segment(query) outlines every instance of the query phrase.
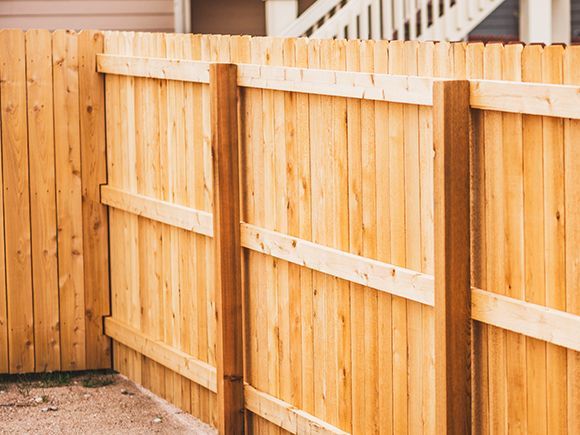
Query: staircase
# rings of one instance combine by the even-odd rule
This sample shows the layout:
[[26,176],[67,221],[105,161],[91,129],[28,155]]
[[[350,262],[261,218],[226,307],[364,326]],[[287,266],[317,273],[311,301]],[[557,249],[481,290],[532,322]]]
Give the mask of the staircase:
[[429,40],[440,40],[457,41],[465,39],[469,33],[503,2],[503,0],[317,0],[314,4],[285,29],[280,36],[324,38]]

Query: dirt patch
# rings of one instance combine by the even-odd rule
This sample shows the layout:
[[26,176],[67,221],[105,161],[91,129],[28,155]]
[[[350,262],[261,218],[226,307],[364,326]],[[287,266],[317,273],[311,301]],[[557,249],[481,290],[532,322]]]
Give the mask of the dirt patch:
[[0,434],[76,434],[80,433],[125,434],[217,434],[214,429],[119,375],[112,373],[96,373],[74,374],[62,373],[46,375],[14,376],[0,377]]

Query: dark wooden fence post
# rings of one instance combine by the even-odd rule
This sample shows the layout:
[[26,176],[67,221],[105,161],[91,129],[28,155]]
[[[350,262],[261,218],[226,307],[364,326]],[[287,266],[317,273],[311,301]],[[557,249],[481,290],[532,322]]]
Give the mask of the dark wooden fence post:
[[434,82],[433,119],[435,156],[434,177],[435,211],[435,359],[436,385],[436,425],[438,434],[466,434],[471,432],[470,338],[471,333],[470,246],[470,202],[469,161],[470,131],[469,81],[454,80]]
[[212,143],[214,188],[214,224],[216,287],[217,336],[217,364],[218,428],[221,434],[242,434],[244,425],[243,412],[244,405],[243,384],[242,308],[239,187],[237,105],[237,66],[232,64],[212,64],[210,70]]

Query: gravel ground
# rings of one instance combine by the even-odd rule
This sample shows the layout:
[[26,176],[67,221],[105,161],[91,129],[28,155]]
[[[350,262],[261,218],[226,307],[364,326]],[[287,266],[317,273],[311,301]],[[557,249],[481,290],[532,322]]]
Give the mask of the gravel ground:
[[106,373],[90,373],[79,375],[62,374],[0,377],[0,434],[152,434],[217,434],[214,429],[119,375]]

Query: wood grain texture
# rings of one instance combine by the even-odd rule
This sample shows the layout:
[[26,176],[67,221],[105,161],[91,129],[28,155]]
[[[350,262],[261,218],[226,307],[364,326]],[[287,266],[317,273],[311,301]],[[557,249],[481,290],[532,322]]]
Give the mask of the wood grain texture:
[[[486,221],[486,228],[490,229],[486,233],[486,267],[487,287],[493,291],[505,295],[505,236],[506,230],[504,209],[506,198],[504,188],[503,151],[504,147],[503,134],[503,118],[501,113],[493,111],[483,111],[485,169]],[[489,431],[501,433],[507,432],[507,398],[506,331],[491,326],[488,330],[488,361],[489,385],[488,389],[489,403]],[[501,79],[502,69],[502,54],[503,46],[499,44],[487,44],[484,49],[483,58],[483,71],[485,79]]]
[[27,92],[30,183],[30,200],[33,272],[34,300],[34,317],[36,372],[57,371],[61,367],[59,319],[58,304],[53,303],[59,299],[57,241],[55,166],[55,156],[53,122],[52,44],[50,31],[27,31],[26,36]]
[[[365,74],[406,73],[430,76],[519,80],[518,47],[472,44],[284,40],[244,37],[194,36],[200,60],[245,63],[241,76],[247,86],[240,90],[240,121],[241,246],[249,248],[243,251],[246,380],[257,390],[350,432],[436,432],[434,358],[436,334],[432,309],[368,287],[365,264],[393,264],[428,278],[434,269],[432,108],[333,95],[335,83],[322,90],[289,86],[295,70],[281,69],[281,65],[315,69],[303,72],[306,84],[317,79],[361,80],[349,96],[370,85]],[[546,268],[535,269],[545,254],[531,255],[544,231],[535,231],[531,245],[527,245],[536,217],[534,200],[544,217],[544,188],[532,192],[532,179],[539,169],[545,181],[543,126],[540,141],[541,163],[526,153],[536,132],[520,134],[533,116],[477,110],[471,131],[479,143],[471,158],[473,227],[474,337],[474,430],[484,432],[542,426],[543,416],[532,419],[532,411],[548,398],[548,388],[530,386],[536,369],[542,372],[540,346],[519,334],[571,344],[570,337],[552,331],[569,330],[574,321],[561,309],[555,311],[522,302],[530,282],[541,297]],[[210,213],[212,196],[209,110],[209,88],[203,83],[170,83],[164,78],[136,78],[134,107],[147,107],[134,120],[147,128],[150,113],[157,126],[141,136],[136,127],[137,148],[150,149],[153,158],[136,159],[138,185],[166,184],[138,194]],[[153,321],[164,339],[205,361],[215,361],[215,306],[208,247],[215,241],[179,230],[176,251],[172,229],[162,227],[140,242],[141,258],[145,267],[146,249],[161,234],[161,250],[156,253],[162,276],[142,275],[142,282],[160,280],[162,307]],[[192,383],[189,406],[183,402],[183,380],[151,363],[145,378],[167,398],[207,420],[215,419],[215,397]],[[274,413],[271,402],[263,402],[259,414],[249,413],[247,430],[251,433],[285,433],[276,424],[295,412]],[[184,41],[167,35],[154,53],[134,50],[125,54],[181,59]],[[574,396],[570,361],[566,377],[555,383],[550,394]],[[138,87],[156,89],[157,98],[139,100]],[[175,285],[178,281],[180,320],[164,320],[175,313]],[[199,149],[182,148],[181,128]],[[186,124],[176,102],[182,97],[186,102],[190,91],[192,105],[185,103]],[[330,271],[350,273],[355,285],[336,278]],[[186,271],[205,259],[206,267],[197,266],[194,279]],[[401,296],[412,288],[411,282],[400,282]],[[362,75],[342,75],[331,72],[345,68]],[[185,331],[180,324],[192,321],[198,330]],[[514,398],[526,394],[525,406],[518,406]],[[562,412],[554,414],[554,424],[562,424]],[[356,271],[344,266],[362,259]],[[549,203],[557,203],[559,193],[556,187]],[[140,217],[140,230],[152,223]],[[149,144],[144,138],[152,135],[160,139]],[[156,176],[143,179],[149,167]],[[566,247],[566,272],[571,260]],[[557,126],[549,140],[559,137]],[[175,158],[185,152],[185,162]]]
[[[566,213],[565,220],[566,230],[566,310],[575,315],[580,315],[580,257],[577,252],[580,245],[580,220],[578,215],[570,205],[580,203],[580,183],[578,179],[580,172],[580,159],[578,153],[573,144],[580,140],[580,121],[564,121],[565,163],[565,178],[564,182]],[[568,416],[567,427],[568,433],[574,433],[580,431],[580,353],[568,349],[567,356],[567,386]],[[575,46],[566,48],[564,56],[563,82],[571,84],[580,85],[580,73],[576,66],[580,60],[580,47]]]
[[[545,284],[545,249],[543,200],[544,194],[543,190],[536,187],[544,184],[543,161],[541,157],[543,149],[542,140],[543,133],[542,118],[535,116],[523,116],[522,134],[523,138],[524,214],[524,263],[526,290],[525,299],[530,302],[545,305],[546,301]],[[527,354],[527,427],[540,432],[547,430],[547,401],[546,343],[528,338],[526,342]],[[524,47],[522,54],[522,80],[529,82],[538,82],[542,80],[541,60],[543,47],[536,45]]]
[[59,263],[60,314],[61,336],[61,367],[65,370],[74,370],[86,366],[85,320],[84,303],[85,303],[82,220],[82,189],[79,111],[78,40],[77,35],[68,31],[58,31],[53,34],[53,66],[55,157],[57,163],[56,178]]
[[8,327],[8,344],[10,372],[33,372],[35,367],[33,300],[31,257],[30,201],[29,194],[28,149],[25,61],[25,37],[23,32],[16,30],[1,30],[0,35],[0,83],[2,123],[2,156],[4,191],[5,248]]
[[236,82],[237,72],[236,66],[231,64],[213,64],[210,71],[212,138],[212,150],[214,170],[214,220],[216,275],[217,348],[218,372],[218,425],[221,433],[243,433],[243,370],[242,347],[242,305],[240,243],[239,175],[238,170],[237,86]]
[[[546,285],[546,306],[562,310],[566,310],[566,291],[562,291],[566,286],[566,257],[565,246],[566,236],[565,217],[564,136],[564,119],[544,117],[543,121],[544,212],[545,263]],[[546,358],[547,367],[548,433],[564,433],[567,425],[567,358],[565,349],[548,344]],[[564,48],[560,46],[545,47],[542,58],[542,78],[545,82],[558,84],[563,82],[563,60]]]
[[436,424],[438,433],[468,433],[471,429],[470,342],[471,319],[470,312],[470,213],[469,190],[469,94],[467,81],[436,82],[434,89],[434,140],[435,158],[434,175],[435,197],[435,361],[436,387]]
[[217,392],[216,368],[193,358],[187,354],[176,349],[168,345],[161,341],[151,339],[138,330],[123,324],[111,317],[105,319],[105,330],[107,335],[115,340],[164,366],[202,386],[213,392]]
[[106,166],[104,77],[96,72],[96,55],[104,50],[104,38],[101,32],[94,31],[82,31],[78,37],[79,77],[79,100],[80,122],[83,224],[85,303],[86,309],[86,367],[92,369],[111,367],[111,342],[103,334],[102,317],[110,315],[109,277],[108,226],[107,208],[100,203],[100,186],[107,181]]

